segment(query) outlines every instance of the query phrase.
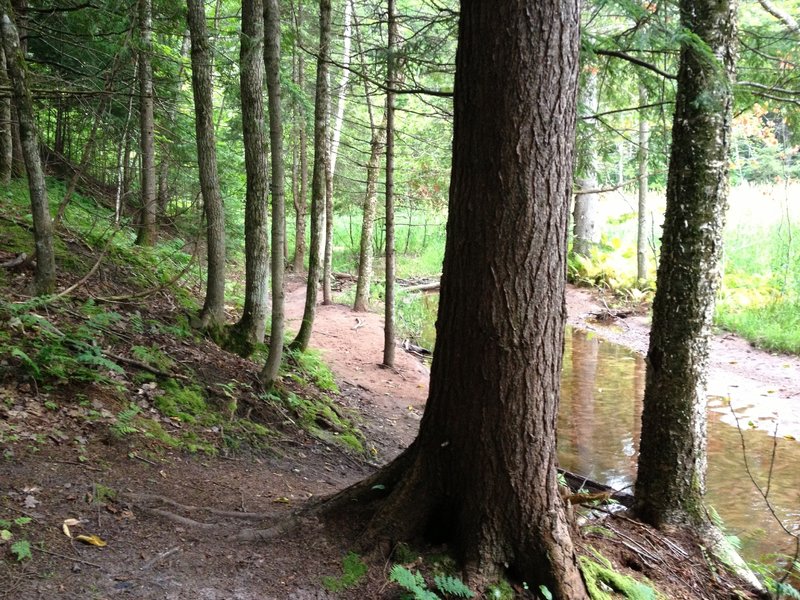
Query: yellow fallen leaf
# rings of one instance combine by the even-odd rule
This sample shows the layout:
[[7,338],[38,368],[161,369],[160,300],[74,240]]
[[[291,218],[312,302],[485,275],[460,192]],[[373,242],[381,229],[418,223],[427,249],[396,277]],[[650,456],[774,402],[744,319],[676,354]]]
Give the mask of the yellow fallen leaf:
[[83,542],[87,544],[92,545],[99,547],[103,547],[107,546],[107,542],[106,542],[96,535],[78,535],[73,539]]
[[66,520],[62,525],[62,530],[65,535],[70,538],[72,538],[72,535],[68,525],[67,526]]
[[290,504],[290,500],[286,497],[278,497],[273,500],[273,502],[280,503]]
[[784,439],[794,441],[796,440],[795,436],[791,435],[783,435]]

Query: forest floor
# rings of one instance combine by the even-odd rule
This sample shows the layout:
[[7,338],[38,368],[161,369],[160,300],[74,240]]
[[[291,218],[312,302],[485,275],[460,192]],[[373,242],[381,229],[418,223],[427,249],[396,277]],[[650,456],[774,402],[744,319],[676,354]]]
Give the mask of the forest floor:
[[[364,523],[323,522],[314,518],[289,519],[312,499],[331,494],[367,476],[406,447],[415,437],[427,395],[428,370],[418,359],[398,348],[396,369],[380,367],[383,338],[382,318],[375,313],[357,314],[342,305],[319,306],[312,341],[336,376],[340,393],[331,394],[337,411],[352,418],[363,431],[366,451],[362,455],[334,442],[337,433],[316,437],[293,425],[297,419],[290,412],[264,414],[263,422],[279,433],[266,448],[207,454],[171,448],[147,436],[109,434],[127,400],[135,402],[172,433],[191,427],[175,419],[156,416],[149,402],[157,384],[133,384],[135,367],[120,376],[130,397],[122,398],[95,384],[68,384],[44,390],[8,370],[16,363],[1,356],[0,401],[0,519],[9,522],[12,540],[0,543],[0,598],[284,599],[370,599],[402,597],[398,586],[387,583],[392,561],[408,563],[428,574],[440,567],[443,548],[396,548],[394,557],[366,556],[367,573],[349,589],[342,563]],[[605,517],[602,528],[584,528],[576,543],[584,556],[596,548],[621,571],[651,580],[669,599],[755,598],[718,567],[713,572],[695,540],[682,534],[670,538],[621,515]],[[155,343],[185,371],[193,373],[210,391],[228,381],[253,382],[260,366],[223,351],[208,341],[175,341],[166,336],[128,331],[108,352],[123,356],[134,344]],[[760,352],[727,335],[715,341],[712,370],[728,369],[718,376],[752,378],[752,385],[767,385],[793,397],[800,391],[797,359]],[[586,291],[569,288],[570,322],[640,351],[646,347],[647,321],[635,315],[605,326],[594,322],[592,314],[603,315],[604,303]],[[168,322],[179,311],[164,293],[158,301],[114,307],[119,313]],[[302,312],[305,291],[297,279],[287,289],[289,328],[296,326]],[[62,526],[68,518],[69,533],[97,535],[107,544],[103,548],[83,544],[67,536]],[[12,541],[29,540],[32,556],[18,561],[10,549]],[[249,415],[260,410],[256,399],[239,399]],[[208,438],[225,436],[217,424],[200,432]],[[518,597],[534,598],[517,586]],[[270,532],[261,540],[256,532]]]

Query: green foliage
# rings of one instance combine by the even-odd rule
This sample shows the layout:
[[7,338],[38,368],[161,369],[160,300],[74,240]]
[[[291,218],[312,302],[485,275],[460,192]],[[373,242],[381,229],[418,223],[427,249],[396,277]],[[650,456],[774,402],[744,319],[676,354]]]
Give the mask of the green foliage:
[[194,422],[201,418],[207,416],[207,406],[203,392],[197,385],[180,384],[173,379],[167,379],[161,386],[162,393],[154,398],[154,404],[162,414],[172,417],[176,417],[186,422]]
[[10,548],[11,552],[16,558],[18,562],[22,562],[27,559],[31,559],[32,558],[30,541],[23,539],[12,543]]
[[[409,593],[404,597],[413,600],[439,600],[440,596],[430,590],[425,579],[419,571],[412,571],[400,564],[395,564],[391,570],[389,580],[397,584]],[[446,598],[472,598],[475,594],[459,579],[450,575],[438,574],[433,577],[435,588]]]
[[342,559],[342,575],[339,577],[326,576],[322,578],[323,586],[331,592],[339,592],[356,587],[366,574],[369,568],[356,553],[350,552]]
[[133,423],[136,416],[140,413],[141,409],[136,404],[130,404],[129,407],[119,412],[116,416],[115,422],[111,425],[110,430],[114,436],[121,438],[131,434],[139,432],[139,430]]
[[[317,351],[312,349],[308,349],[304,352],[298,350],[288,349],[285,353],[285,359],[288,364],[297,368],[289,373],[295,376],[296,380],[301,383],[309,382],[312,383],[322,390],[332,392],[338,392],[338,388],[333,373],[323,360],[321,354]],[[285,371],[288,366],[284,366]]]

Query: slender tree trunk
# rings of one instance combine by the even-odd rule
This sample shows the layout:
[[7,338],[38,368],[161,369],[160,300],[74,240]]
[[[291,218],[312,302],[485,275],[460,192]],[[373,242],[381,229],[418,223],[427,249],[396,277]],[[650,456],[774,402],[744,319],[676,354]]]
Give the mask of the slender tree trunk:
[[564,337],[567,220],[572,181],[579,32],[578,2],[494,0],[462,3],[456,64],[453,157],[447,236],[430,392],[418,438],[406,452],[373,476],[330,501],[330,511],[353,505],[353,500],[373,500],[378,506],[363,535],[368,540],[410,540],[428,535],[448,544],[467,572],[490,580],[503,572],[547,588],[559,600],[587,599],[556,478],[555,435]]
[[49,209],[47,191],[40,156],[32,100],[28,86],[25,60],[20,48],[20,40],[16,29],[11,19],[11,13],[7,3],[3,1],[0,28],[3,50],[7,59],[7,68],[12,90],[13,101],[18,116],[23,156],[28,175],[28,180],[33,222],[36,263],[34,278],[35,295],[44,295],[52,293],[55,289],[55,279],[56,271],[53,244],[53,229]]
[[285,264],[283,254],[283,248],[286,234],[283,150],[283,135],[281,109],[280,65],[280,47],[281,37],[279,0],[266,0],[264,16],[265,28],[265,60],[267,79],[269,108],[272,175],[271,189],[272,197],[272,307],[270,341],[268,357],[261,374],[262,383],[270,387],[278,375],[284,347],[284,276]]
[[152,50],[152,0],[139,0],[140,40],[141,46],[139,51],[140,113],[141,204],[141,211],[136,243],[145,246],[151,246],[155,244],[157,234],[156,229],[156,178],[154,148],[154,108],[153,77],[151,60]]
[[[13,146],[11,104],[12,106],[11,94],[0,97],[0,183],[6,184],[10,182],[12,176],[13,162]],[[7,71],[6,65],[5,52],[0,47],[0,87],[6,89],[10,89],[10,82]]]
[[208,255],[206,297],[200,316],[202,326],[216,335],[224,322],[225,254],[225,231],[223,202],[220,194],[214,134],[212,90],[212,54],[209,42],[203,0],[188,0],[187,18],[191,40],[192,80],[195,111],[195,125],[200,183],[207,225],[207,251]]
[[724,216],[727,205],[735,24],[735,2],[711,0],[680,0],[681,26],[707,44],[707,49],[698,48],[696,41],[682,43],[667,190],[667,205],[649,348],[636,493],[636,510],[642,519],[654,525],[685,523],[694,526],[708,522],[703,503],[706,467],[706,372],[711,321],[718,284]]
[[373,127],[370,154],[367,166],[366,190],[364,199],[356,292],[353,310],[361,312],[369,310],[369,303],[371,282],[373,271],[373,259],[372,242],[377,200],[377,186],[380,158],[384,150],[386,131],[386,110],[380,125]]
[[[19,178],[26,176],[25,166],[25,162],[21,140],[21,135],[17,110],[15,104],[12,99],[11,106],[12,158],[12,177]],[[23,57],[27,56],[27,0],[12,0],[11,4],[18,35],[20,50]]]
[[394,91],[397,80],[397,63],[395,55],[397,48],[397,26],[395,8],[395,0],[388,0],[388,51],[387,68],[386,145],[385,211],[386,244],[385,249],[385,288],[383,365],[390,367],[394,366],[395,354],[395,319],[394,315],[395,295],[395,238],[394,215],[394,140],[395,96]]
[[[292,263],[292,270],[296,273],[302,273],[305,267],[306,239],[306,206],[308,194],[307,185],[308,167],[307,134],[306,112],[302,103],[295,102],[295,126],[297,134],[299,153],[299,182],[297,186],[298,193],[294,195],[293,202],[295,213],[295,251]],[[302,3],[298,3],[295,21],[295,37],[294,50],[297,62],[296,83],[298,91],[303,94],[305,87],[305,63],[303,53],[298,48],[301,39],[303,18]]]
[[266,136],[263,103],[265,10],[262,0],[242,0],[242,26],[240,60],[240,81],[243,130],[247,184],[245,214],[245,301],[242,316],[231,332],[231,340],[244,356],[252,353],[255,343],[263,343],[268,307],[269,259],[268,213],[266,199],[268,180],[266,158]]
[[[574,226],[572,251],[576,254],[588,256],[591,250],[600,240],[600,233],[598,221],[599,193],[576,193],[574,204],[573,221]],[[598,144],[595,122],[592,118],[587,124],[585,137],[582,141],[580,174],[577,178],[577,187],[582,190],[595,190],[598,186],[597,176],[599,157],[596,149]],[[591,66],[584,79],[584,84],[580,90],[580,106],[582,111],[585,115],[596,114],[598,106],[598,97],[597,74],[595,68]]]
[[[637,237],[637,279],[641,284],[647,281],[647,257],[648,247],[647,224],[648,167],[649,141],[649,125],[646,114],[643,110],[639,115],[638,164],[638,177],[639,181],[638,194]],[[647,89],[640,83],[639,90],[640,105],[647,104]]]
[[314,140],[315,149],[312,182],[311,223],[311,237],[309,246],[309,268],[304,312],[300,330],[291,345],[293,349],[305,350],[309,343],[316,311],[317,287],[321,272],[320,239],[322,231],[325,201],[325,173],[328,160],[328,131],[329,100],[330,94],[328,76],[330,53],[331,29],[331,0],[320,0],[320,38],[317,62]]
[[334,121],[331,138],[329,168],[326,173],[326,215],[325,226],[326,230],[323,269],[323,304],[330,304],[332,300],[331,288],[332,272],[333,230],[333,184],[343,123],[347,91],[350,73],[349,67],[351,59],[351,32],[352,0],[344,0],[345,7],[343,29],[343,43],[342,72],[339,84],[339,91],[336,115]]
[[[159,221],[165,219],[170,194],[169,181],[170,154],[165,147],[160,158],[158,173],[157,202]],[[184,62],[190,51],[190,32],[184,31],[180,52],[180,64],[176,75],[175,90],[176,96],[175,101],[171,103],[166,120],[171,127],[175,127],[179,100],[183,87]],[[178,142],[174,133],[168,136],[169,141],[164,144],[173,144]]]

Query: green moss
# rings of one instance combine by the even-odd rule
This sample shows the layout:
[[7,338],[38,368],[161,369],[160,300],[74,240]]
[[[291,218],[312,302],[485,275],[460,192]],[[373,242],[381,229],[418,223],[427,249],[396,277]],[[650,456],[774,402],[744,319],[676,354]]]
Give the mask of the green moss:
[[579,557],[580,566],[591,600],[612,600],[621,596],[633,600],[667,600],[650,586],[640,582],[630,576],[624,575],[616,571],[610,561],[604,557],[598,552],[591,549],[597,561],[585,556]]
[[196,422],[199,417],[206,415],[207,411],[207,405],[202,391],[198,386],[187,384],[181,385],[173,379],[168,379],[161,386],[163,394],[155,398],[154,403],[157,409],[165,416],[176,417],[185,422]]

